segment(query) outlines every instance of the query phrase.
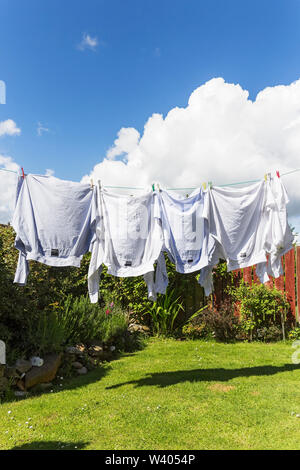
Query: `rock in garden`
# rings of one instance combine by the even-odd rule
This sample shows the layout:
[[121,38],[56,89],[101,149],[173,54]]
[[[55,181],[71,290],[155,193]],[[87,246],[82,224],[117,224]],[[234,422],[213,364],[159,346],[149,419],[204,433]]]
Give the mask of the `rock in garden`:
[[31,361],[26,360],[22,359],[18,359],[16,362],[15,366],[18,371],[18,372],[22,373],[26,373],[27,372],[32,368],[32,364]]
[[82,367],[81,369],[77,369],[77,373],[80,375],[84,375],[87,374],[88,371],[86,367]]
[[91,356],[96,357],[101,356],[103,353],[103,347],[98,345],[91,345],[88,351]]
[[25,379],[25,388],[27,389],[32,387],[38,384],[43,383],[51,382],[55,378],[56,374],[61,362],[62,354],[56,355],[52,355],[46,356],[44,360],[44,364],[40,367],[34,367],[26,374]]
[[68,354],[73,354],[75,355],[77,350],[76,347],[72,346],[69,346],[65,348],[65,352]]
[[27,392],[23,391],[18,390],[20,391],[15,391],[14,394],[16,397],[23,397],[27,395]]
[[30,360],[32,365],[33,366],[40,367],[44,364],[44,360],[41,358],[37,356],[33,356],[33,358],[32,356]]
[[130,330],[128,331],[135,332],[142,332],[143,330],[143,326],[139,324],[133,323],[134,324],[130,324],[128,328]]
[[80,352],[82,355],[85,352],[86,348],[84,344],[82,343],[78,343],[80,344],[76,344],[75,349],[76,347],[76,350]]
[[4,391],[8,388],[9,384],[9,380],[5,377],[1,377],[0,380],[0,391]]
[[15,385],[19,388],[20,391],[25,391],[25,385],[24,381],[20,379],[21,380],[17,380]]
[[72,368],[73,367],[76,369],[81,369],[83,366],[83,364],[77,361],[73,362],[72,362],[71,366],[72,364]]
[[82,355],[85,350],[85,346],[83,344],[79,344],[75,346],[72,346],[66,347],[65,351],[67,354],[76,355]]

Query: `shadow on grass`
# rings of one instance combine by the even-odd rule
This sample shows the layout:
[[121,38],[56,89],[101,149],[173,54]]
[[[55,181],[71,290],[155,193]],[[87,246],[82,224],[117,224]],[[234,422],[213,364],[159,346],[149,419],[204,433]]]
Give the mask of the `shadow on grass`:
[[83,449],[90,443],[81,441],[79,442],[72,442],[52,441],[33,441],[35,442],[28,443],[18,446],[17,445],[9,450],[78,450]]
[[122,386],[131,384],[136,387],[149,386],[157,386],[162,388],[187,381],[192,382],[229,381],[235,378],[241,377],[262,376],[268,376],[283,372],[287,372],[300,370],[300,365],[286,364],[278,367],[274,366],[262,366],[233,369],[225,369],[221,368],[217,369],[204,369],[182,370],[147,374],[146,377],[136,380],[116,384],[105,388],[108,389],[114,389]]

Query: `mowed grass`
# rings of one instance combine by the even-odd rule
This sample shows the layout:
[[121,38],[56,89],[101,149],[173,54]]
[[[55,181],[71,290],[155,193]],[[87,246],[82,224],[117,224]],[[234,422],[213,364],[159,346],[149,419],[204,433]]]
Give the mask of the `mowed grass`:
[[300,449],[300,418],[295,417],[300,411],[300,366],[292,364],[291,356],[294,351],[290,343],[264,344],[220,344],[213,342],[190,341],[182,342],[169,339],[151,339],[144,350],[124,356],[85,376],[68,381],[62,380],[63,386],[57,385],[53,392],[0,405],[0,449],[150,449],[163,449]]

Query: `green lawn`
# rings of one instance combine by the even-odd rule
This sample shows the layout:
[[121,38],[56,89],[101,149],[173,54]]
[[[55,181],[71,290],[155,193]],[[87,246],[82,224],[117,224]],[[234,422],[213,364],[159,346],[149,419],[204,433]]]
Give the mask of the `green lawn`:
[[68,382],[62,379],[63,387],[57,385],[53,392],[0,405],[0,449],[57,449],[61,448],[96,449],[270,449],[300,449],[300,420],[294,413],[300,413],[300,366],[292,365],[291,356],[293,350],[290,343],[264,344],[219,344],[214,342],[162,340],[151,340],[144,350],[124,356],[100,369]]

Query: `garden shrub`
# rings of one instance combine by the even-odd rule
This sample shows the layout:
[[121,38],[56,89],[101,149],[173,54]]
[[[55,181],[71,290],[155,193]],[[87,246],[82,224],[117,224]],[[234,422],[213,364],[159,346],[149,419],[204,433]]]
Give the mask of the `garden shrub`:
[[294,341],[295,340],[299,340],[300,338],[300,327],[296,327],[293,329],[291,329],[288,335],[288,337],[289,339]]
[[238,337],[240,330],[240,323],[239,318],[235,315],[234,310],[232,303],[230,299],[226,299],[219,305],[218,309],[209,308],[201,315],[201,319],[203,323],[206,327],[208,331],[212,331],[213,335],[217,340],[226,342],[234,340]]
[[200,339],[211,338],[213,334],[213,332],[203,320],[202,315],[200,315],[187,323],[183,326],[182,330],[182,334],[188,339],[197,340],[195,339]]
[[285,294],[275,288],[271,288],[263,284],[254,284],[251,286],[242,281],[238,287],[231,289],[231,294],[233,298],[239,305],[240,317],[241,318],[240,325],[249,340],[255,339],[267,341],[279,339],[278,334],[278,329],[281,328],[281,338],[291,327],[291,316],[288,314],[290,310],[290,306],[286,298]]

